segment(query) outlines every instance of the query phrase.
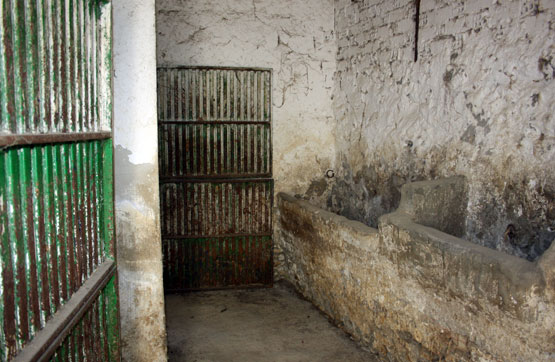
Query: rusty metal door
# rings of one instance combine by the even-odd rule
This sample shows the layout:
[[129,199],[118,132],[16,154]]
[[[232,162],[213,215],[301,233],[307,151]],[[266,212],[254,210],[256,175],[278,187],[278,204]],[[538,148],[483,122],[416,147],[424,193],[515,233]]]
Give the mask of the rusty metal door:
[[0,8],[0,361],[34,361],[119,360],[119,330],[115,254],[114,250],[111,111],[112,106],[111,85],[111,4],[105,1],[93,0],[1,0]]
[[164,263],[164,282],[166,292],[245,286],[270,286],[273,280],[272,247],[272,208],[273,192],[271,142],[271,69],[197,67],[158,68],[159,171],[160,179],[161,223]]

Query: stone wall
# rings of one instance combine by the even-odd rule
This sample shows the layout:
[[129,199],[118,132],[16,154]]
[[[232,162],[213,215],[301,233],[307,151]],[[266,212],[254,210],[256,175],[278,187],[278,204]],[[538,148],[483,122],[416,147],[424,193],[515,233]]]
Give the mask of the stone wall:
[[[555,260],[555,245],[540,258],[539,263],[534,263],[451,236],[436,229],[415,223],[416,219],[450,228],[452,218],[450,212],[458,213],[458,204],[465,191],[457,178],[445,181],[417,183],[403,187],[403,199],[399,212],[381,216],[378,230],[313,206],[306,202],[284,194],[278,196],[278,239],[286,257],[278,271],[305,296],[354,338],[389,361],[427,361],[436,360],[459,361],[549,361],[555,358]],[[436,219],[427,218],[435,213]]]
[[379,216],[396,208],[399,202],[401,185],[408,181],[463,175],[469,180],[469,188],[465,239],[499,249],[508,237],[515,247],[508,251],[532,260],[546,248],[555,236],[555,21],[555,2],[534,0],[509,1],[475,0],[456,1],[422,0],[418,45],[418,61],[414,61],[414,0],[335,0],[335,27],[338,49],[334,96],[334,109],[337,122],[336,135],[337,161],[340,165],[328,204],[329,209],[375,227]]
[[114,162],[116,229],[122,357],[122,361],[166,361],[166,341],[159,211],[158,180],[155,35],[154,0],[119,0],[113,2],[114,34],[113,56],[114,64]]
[[166,66],[180,65],[231,66],[273,68],[272,100],[273,120],[273,171],[276,191],[285,191],[293,193],[307,193],[316,198],[323,198],[327,185],[324,174],[327,169],[333,167],[335,155],[334,122],[331,100],[335,67],[335,51],[333,0],[276,1],[272,0],[162,0],[156,2],[157,10],[157,64]]

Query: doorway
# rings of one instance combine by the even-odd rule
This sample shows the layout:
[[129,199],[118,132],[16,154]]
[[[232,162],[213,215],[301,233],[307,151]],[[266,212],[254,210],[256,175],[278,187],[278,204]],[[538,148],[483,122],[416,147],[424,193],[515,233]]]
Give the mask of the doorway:
[[271,286],[273,278],[272,243],[272,207],[273,193],[271,137],[271,70],[259,68],[205,67],[158,67],[159,180],[160,184],[161,221],[165,292],[170,292],[241,287]]

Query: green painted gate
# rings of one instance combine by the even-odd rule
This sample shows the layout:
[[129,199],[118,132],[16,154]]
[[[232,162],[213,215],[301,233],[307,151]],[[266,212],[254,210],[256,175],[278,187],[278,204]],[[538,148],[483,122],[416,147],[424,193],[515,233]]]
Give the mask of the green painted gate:
[[111,87],[111,5],[108,1],[90,0],[0,0],[0,294],[0,361],[31,361],[40,360],[73,361],[84,360],[119,361],[119,326],[114,242],[111,121],[112,104]]
[[183,67],[158,68],[159,175],[160,179],[161,225],[164,262],[164,283],[166,292],[245,286],[268,286],[272,284],[272,208],[273,192],[271,142],[271,70],[247,68]]

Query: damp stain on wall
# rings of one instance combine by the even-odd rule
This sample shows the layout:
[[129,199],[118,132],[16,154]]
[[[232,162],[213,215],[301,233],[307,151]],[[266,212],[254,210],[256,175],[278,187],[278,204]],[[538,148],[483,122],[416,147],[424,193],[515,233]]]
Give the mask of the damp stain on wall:
[[337,176],[334,184],[327,191],[327,208],[375,227],[379,215],[393,211],[399,201],[399,188],[405,182],[463,175],[469,182],[465,239],[532,260],[546,249],[555,237],[554,208],[555,160],[555,104],[553,55],[555,30],[551,25],[555,10],[544,3],[537,3],[536,11],[522,2],[506,3],[422,1],[418,61],[413,60],[413,1],[377,2],[371,6],[344,0],[335,0],[335,28],[338,48],[334,95],[334,108],[336,120]]

